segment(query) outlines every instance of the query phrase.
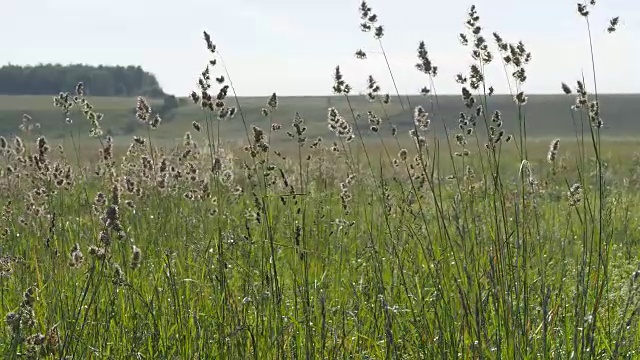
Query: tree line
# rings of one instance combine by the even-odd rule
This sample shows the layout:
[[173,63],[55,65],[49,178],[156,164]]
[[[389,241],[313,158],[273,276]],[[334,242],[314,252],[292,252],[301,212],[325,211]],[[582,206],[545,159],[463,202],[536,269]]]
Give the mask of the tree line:
[[80,81],[85,84],[85,94],[91,96],[133,96],[164,97],[165,94],[154,75],[145,71],[139,66],[93,66],[81,64],[64,65],[56,64],[40,64],[33,66],[22,66],[10,64],[0,67],[0,95],[55,95],[62,91],[72,92]]

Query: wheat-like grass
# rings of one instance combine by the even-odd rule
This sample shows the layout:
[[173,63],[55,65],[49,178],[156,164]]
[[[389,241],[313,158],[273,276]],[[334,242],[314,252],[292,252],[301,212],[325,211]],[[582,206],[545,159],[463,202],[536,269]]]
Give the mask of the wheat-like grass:
[[[533,56],[523,42],[510,43],[495,32],[490,44],[477,6],[470,6],[459,40],[469,51],[471,66],[454,78],[460,87],[459,118],[444,118],[438,95],[436,58],[431,60],[426,41],[418,41],[415,70],[426,80],[422,92],[429,105],[402,98],[394,81],[397,100],[412,121],[407,132],[400,132],[390,115],[396,100],[370,75],[363,95],[371,106],[362,111],[340,65],[333,68],[333,92],[344,100],[345,107],[327,106],[324,136],[309,135],[315,123],[300,110],[287,115],[276,92],[265,98],[251,124],[218,48],[207,31],[202,34],[210,57],[190,98],[202,110],[202,118],[191,123],[181,142],[172,148],[160,146],[156,138],[165,124],[147,99],[140,97],[131,107],[148,132],[122,144],[102,131],[103,116],[85,96],[85,85],[80,82],[74,92],[55,95],[54,103],[66,120],[71,149],[65,150],[40,133],[29,114],[21,118],[21,136],[0,137],[2,212],[0,219],[0,301],[7,331],[0,333],[0,350],[5,358],[277,358],[423,358],[547,358],[636,358],[640,344],[638,317],[640,306],[640,271],[637,263],[639,160],[628,161],[628,148],[602,141],[603,124],[595,81],[577,80],[575,89],[561,81],[563,93],[577,96],[569,115],[579,131],[573,139],[554,139],[551,144],[534,141],[527,136],[527,65]],[[491,104],[494,91],[485,74],[496,69],[506,73],[517,118],[508,118]],[[360,29],[376,38],[386,60],[383,42],[385,29],[367,1],[359,4]],[[241,122],[247,138],[237,147],[225,143],[222,122]],[[87,122],[92,143],[81,145],[74,118]],[[578,14],[588,21],[596,1],[578,4]],[[618,30],[619,17],[607,23],[609,34]],[[361,49],[354,55],[365,63],[372,58]],[[79,154],[92,152],[94,161],[84,162]],[[443,123],[445,134],[433,133],[437,122]],[[396,71],[386,62],[392,81]]]

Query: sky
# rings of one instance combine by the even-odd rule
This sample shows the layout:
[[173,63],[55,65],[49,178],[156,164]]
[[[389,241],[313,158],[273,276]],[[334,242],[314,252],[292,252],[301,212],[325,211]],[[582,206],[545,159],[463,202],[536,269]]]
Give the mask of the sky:
[[[364,91],[367,75],[373,75],[385,92],[394,92],[388,71],[378,43],[370,34],[359,31],[359,0],[153,0],[1,0],[2,18],[0,22],[0,64],[77,63],[115,65],[139,65],[156,76],[165,91],[182,97],[196,89],[196,82],[209,57],[202,36],[203,29],[209,32],[227,67],[239,96],[267,96],[275,91],[278,95],[325,95],[331,93],[333,69],[338,65],[356,93]],[[415,69],[418,42],[425,41],[432,62],[440,68],[435,80],[436,90],[441,94],[461,92],[453,77],[460,72],[467,72],[472,61],[468,50],[457,41],[457,34],[465,30],[464,23],[469,6],[476,4],[487,39],[495,30],[510,42],[523,41],[533,57],[527,68],[529,78],[523,89],[528,93],[559,93],[561,82],[573,84],[585,74],[587,80],[592,77],[586,21],[576,13],[576,0],[445,0],[368,0],[386,30],[383,44],[400,92],[416,93],[427,84],[427,78]],[[631,35],[640,33],[640,2],[631,0],[598,0],[590,21],[593,35],[598,89],[601,93],[640,93],[640,43]],[[508,93],[508,82],[501,64],[497,61],[487,69],[487,81],[500,93]],[[608,20],[614,16],[621,16],[618,33],[606,34]],[[368,60],[355,59],[354,52],[361,48],[368,53]]]

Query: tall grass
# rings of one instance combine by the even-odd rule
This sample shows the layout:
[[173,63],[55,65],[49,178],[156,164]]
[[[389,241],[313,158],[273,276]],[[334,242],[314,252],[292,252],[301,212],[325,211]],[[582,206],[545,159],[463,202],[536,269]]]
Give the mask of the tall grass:
[[[440,113],[437,86],[438,67],[429,57],[426,42],[418,42],[416,68],[426,79],[422,93],[431,100],[429,110],[412,104],[409,98],[386,96],[373,76],[368,78],[367,96],[379,110],[361,114],[352,107],[352,89],[338,65],[335,69],[333,91],[349,103],[349,113],[327,108],[327,138],[308,139],[304,113],[296,113],[290,124],[278,124],[278,95],[266,97],[262,123],[249,124],[218,49],[205,31],[204,38],[210,57],[190,98],[202,108],[204,125],[196,121],[181,145],[171,149],[153,146],[154,133],[162,130],[161,119],[145,99],[138,99],[135,117],[149,128],[147,138],[135,137],[126,152],[117,155],[113,140],[100,131],[101,116],[86,99],[81,83],[74,94],[60,94],[55,102],[66,118],[76,114],[91,122],[93,148],[82,147],[70,129],[74,157],[36,133],[1,141],[3,211],[1,219],[0,305],[5,314],[6,331],[0,334],[0,350],[5,358],[279,358],[425,358],[521,358],[635,358],[640,344],[637,315],[640,308],[640,269],[638,265],[638,163],[627,163],[622,152],[607,156],[602,138],[594,63],[593,100],[585,79],[576,82],[576,105],[567,119],[576,126],[575,140],[556,139],[544,150],[527,139],[526,67],[532,57],[522,42],[510,43],[494,32],[495,56],[485,35],[476,6],[470,7],[460,41],[471,50],[471,72],[457,75],[461,96],[459,119],[448,119]],[[519,117],[505,120],[491,105],[493,87],[484,80],[499,56]],[[247,132],[244,153],[229,151],[219,123],[239,120]],[[394,100],[414,111],[414,127],[408,134],[398,133],[386,110]],[[384,54],[384,29],[372,8],[365,1],[360,5],[361,30],[374,34]],[[293,147],[271,143],[273,133],[285,131]],[[589,40],[591,4],[580,4],[578,13],[587,20]],[[100,156],[94,163],[80,162],[80,154],[95,150]],[[429,131],[433,121],[442,121],[446,134],[437,136]],[[515,134],[506,133],[504,122],[517,121]],[[563,83],[562,88],[568,96],[575,90]],[[355,55],[366,61],[367,55],[360,49]],[[397,71],[386,61],[390,77]]]

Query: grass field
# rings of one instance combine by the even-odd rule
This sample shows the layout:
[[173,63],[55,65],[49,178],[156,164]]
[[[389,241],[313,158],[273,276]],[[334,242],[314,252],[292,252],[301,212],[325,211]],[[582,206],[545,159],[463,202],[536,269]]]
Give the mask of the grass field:
[[[39,131],[53,139],[61,139],[73,132],[84,136],[90,128],[90,124],[82,119],[81,113],[72,114],[71,118],[76,121],[70,125],[65,123],[65,116],[52,105],[52,96],[16,96],[0,95],[0,134],[6,136],[20,134],[19,128],[23,114],[29,114],[41,127]],[[554,137],[573,136],[575,129],[569,110],[575,99],[565,95],[530,95],[525,111],[528,135],[533,138],[550,139]],[[298,97],[279,97],[279,108],[272,121],[281,124],[290,123],[297,111],[306,120],[309,137],[326,136],[326,110],[333,106],[346,115],[350,110],[344,98],[337,96],[302,96]],[[605,123],[603,134],[618,139],[633,139],[633,134],[640,133],[640,124],[637,120],[637,105],[640,98],[639,94],[600,94],[603,105],[601,112]],[[95,111],[106,114],[102,128],[114,137],[128,141],[134,136],[146,135],[146,129],[135,120],[135,98],[113,98],[98,97],[87,99],[94,105]],[[457,128],[459,115],[465,108],[458,95],[440,95],[436,105],[433,97],[413,96],[403,96],[403,101],[422,106],[430,112],[436,106],[438,115],[433,118],[431,133],[443,135],[445,123],[450,128]],[[185,98],[182,102],[182,106],[170,112],[164,122],[162,131],[155,135],[160,139],[176,142],[191,128],[192,121],[203,121],[206,114],[201,108]],[[385,112],[389,119],[386,125],[392,123],[405,132],[411,129],[413,116],[410,108],[403,109],[396,98],[382,110],[379,103],[372,103],[363,96],[354,96],[351,100],[351,105],[355,111],[366,115],[366,111]],[[510,95],[493,95],[488,105],[488,111],[500,110],[503,114],[505,128],[515,132],[518,116],[517,109]],[[248,124],[263,124],[267,122],[261,113],[268,99],[268,95],[263,98],[253,97],[240,97],[239,102]],[[238,116],[220,124],[220,130],[231,140],[242,140],[246,138],[244,125]],[[148,100],[152,106],[160,107],[161,100]],[[235,99],[229,99],[229,104],[237,106]],[[381,134],[390,135],[386,126]],[[281,137],[276,137],[273,141],[280,141]]]
[[[601,95],[581,83],[567,88],[572,94],[547,96],[485,95],[480,86],[465,96],[413,96],[386,104],[376,92],[373,101],[345,92],[346,85],[337,74],[334,90],[338,95],[330,98],[236,98],[204,77],[197,104],[180,106],[169,120],[155,124],[154,101],[79,97],[54,107],[51,97],[0,97],[0,201],[0,305],[7,330],[0,333],[0,352],[4,358],[198,359],[637,359],[640,346],[640,243],[640,156],[634,95]],[[511,80],[514,89],[527,88],[519,71],[526,66],[527,51],[516,43],[511,54],[519,64]],[[201,110],[218,95],[221,112],[237,106],[235,117],[218,120],[219,111]],[[434,91],[437,77],[424,53],[417,56]],[[477,32],[467,34],[484,60],[488,59]],[[17,131],[25,113],[30,114],[31,133]],[[472,10],[468,19],[473,30],[478,20]],[[460,88],[474,88],[467,80]],[[60,109],[72,105],[69,115]]]

